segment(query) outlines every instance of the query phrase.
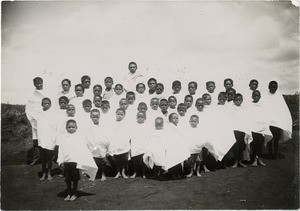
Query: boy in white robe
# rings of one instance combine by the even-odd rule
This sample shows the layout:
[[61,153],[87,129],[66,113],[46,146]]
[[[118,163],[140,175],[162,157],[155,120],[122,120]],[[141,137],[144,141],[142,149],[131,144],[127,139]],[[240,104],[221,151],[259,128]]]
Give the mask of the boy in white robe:
[[114,95],[114,91],[112,87],[114,83],[112,77],[107,77],[104,79],[105,89],[103,95],[103,99],[106,100],[110,100],[110,98]]
[[37,127],[38,143],[40,151],[42,166],[42,170],[43,174],[40,180],[43,181],[47,178],[47,180],[52,180],[51,173],[52,164],[52,160],[54,155],[54,150],[56,143],[56,135],[57,125],[55,117],[55,112],[51,109],[51,100],[48,98],[43,98],[42,103],[43,111],[38,114],[37,121]]
[[122,108],[118,108],[116,111],[116,120],[111,127],[111,129],[110,133],[108,137],[110,141],[110,155],[113,156],[115,163],[116,161],[117,173],[115,179],[119,178],[121,175],[124,179],[128,179],[128,177],[125,173],[125,169],[126,169],[129,157],[130,143],[130,134],[128,130],[128,123],[124,118],[126,114],[126,111]]
[[134,172],[131,178],[135,178],[137,176],[138,172],[142,172],[142,177],[145,178],[145,166],[143,162],[143,158],[144,154],[148,148],[149,136],[148,138],[149,128],[147,124],[145,124],[146,117],[146,113],[142,111],[138,111],[136,117],[136,122],[130,126],[132,126],[130,138],[131,138],[130,145],[131,143],[131,152],[130,150],[131,161],[133,165],[133,170]]
[[[59,137],[59,142],[60,144],[58,158],[58,162],[63,169],[64,167],[64,176],[66,177],[65,181],[67,185],[66,193],[69,195],[63,200],[68,201],[72,201],[76,200],[77,196],[78,181],[80,180],[80,176],[79,169],[86,173],[90,178],[90,180],[94,181],[98,170],[97,166],[87,146],[86,136],[81,133],[77,131],[77,126],[76,121],[71,119],[67,121],[66,126],[67,133],[66,133]],[[70,188],[73,182],[73,189]]]
[[269,84],[269,92],[265,96],[265,105],[267,109],[270,120],[270,130],[273,136],[273,140],[268,142],[268,146],[269,154],[272,159],[277,159],[278,150],[279,144],[288,140],[292,138],[292,120],[290,112],[286,103],[282,95],[278,90],[278,83],[275,81],[271,81]]
[[106,179],[105,172],[106,156],[107,156],[110,144],[109,140],[106,135],[106,127],[104,127],[104,123],[100,123],[100,111],[97,109],[93,109],[90,114],[90,119],[91,117],[92,122],[90,125],[89,135],[91,136],[91,142],[88,143],[88,146],[92,154],[96,164],[101,172],[101,181],[105,181]]
[[41,103],[43,98],[45,97],[45,93],[43,87],[43,79],[39,77],[35,77],[33,80],[33,83],[35,87],[35,89],[27,103],[25,107],[25,109],[26,115],[31,125],[32,131],[32,140],[33,144],[32,148],[33,152],[33,156],[32,163],[29,164],[31,165],[35,165],[38,161],[40,159],[38,146],[37,127],[37,119],[38,113],[42,111]]

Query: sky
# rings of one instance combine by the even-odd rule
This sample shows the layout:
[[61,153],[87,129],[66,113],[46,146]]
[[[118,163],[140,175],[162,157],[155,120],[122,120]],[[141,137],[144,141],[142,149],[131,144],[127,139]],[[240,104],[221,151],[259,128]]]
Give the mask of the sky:
[[204,1],[87,1],[80,2],[70,1],[61,2],[57,1],[50,1],[20,2],[2,2],[1,28],[2,32],[1,83],[1,103],[25,104],[34,89],[32,79],[37,76],[43,77],[45,84],[45,88],[54,92],[61,90],[60,83],[62,79],[67,78],[71,79],[73,85],[80,83],[81,75],[91,75],[93,85],[97,83],[104,85],[103,81],[106,76],[118,77],[128,72],[128,62],[135,61],[138,65],[138,70],[148,77],[155,77],[166,86],[171,87],[172,81],[178,79],[182,80],[184,89],[188,81],[195,80],[200,86],[204,87],[206,81],[214,80],[220,90],[223,86],[223,80],[228,77],[233,79],[235,88],[248,88],[250,79],[257,79],[261,88],[266,88],[269,81],[278,80],[280,91],[285,94],[293,94],[299,91],[299,7],[288,1],[216,1],[212,2]]

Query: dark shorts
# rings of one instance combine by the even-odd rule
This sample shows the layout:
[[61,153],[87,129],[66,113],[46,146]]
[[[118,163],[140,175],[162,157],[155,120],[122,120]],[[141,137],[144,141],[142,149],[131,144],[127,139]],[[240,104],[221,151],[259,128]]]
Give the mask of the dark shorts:
[[64,175],[66,178],[65,180],[66,182],[71,181],[78,181],[80,180],[80,176],[79,169],[75,168],[77,167],[77,163],[73,162],[66,162],[64,166]]
[[199,153],[195,153],[197,154],[191,154],[189,158],[188,157],[188,161],[189,165],[193,165],[197,162],[195,161],[199,162],[200,160],[199,161],[200,157],[199,159]]
[[114,155],[114,161],[115,161],[117,165],[123,165],[127,163],[128,159],[128,154],[129,156],[128,152],[125,153],[117,155]]
[[98,168],[103,167],[104,167],[106,163],[106,159],[104,158],[98,158],[94,157],[94,160]]

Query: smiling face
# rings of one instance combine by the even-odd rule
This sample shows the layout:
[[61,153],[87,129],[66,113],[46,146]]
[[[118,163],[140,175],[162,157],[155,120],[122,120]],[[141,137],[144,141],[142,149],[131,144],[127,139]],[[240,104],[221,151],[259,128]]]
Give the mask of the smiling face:
[[43,100],[42,105],[44,111],[46,111],[50,109],[51,105],[51,101],[47,100]]
[[42,90],[43,88],[43,81],[42,80],[38,80],[38,81],[34,83],[34,87],[35,86],[37,90]]
[[205,103],[204,100],[200,99],[201,100],[197,100],[195,105],[198,111],[203,111],[204,107],[205,107]]

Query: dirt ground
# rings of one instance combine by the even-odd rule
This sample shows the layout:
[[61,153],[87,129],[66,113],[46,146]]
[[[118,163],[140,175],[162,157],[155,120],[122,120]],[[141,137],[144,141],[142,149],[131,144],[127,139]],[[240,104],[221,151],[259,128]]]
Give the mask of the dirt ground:
[[262,167],[253,167],[223,170],[218,170],[214,172],[203,173],[201,178],[194,177],[190,179],[171,181],[159,181],[139,178],[126,180],[109,177],[104,183],[98,179],[93,182],[83,176],[79,183],[80,196],[75,202],[65,202],[62,196],[65,186],[64,179],[55,175],[52,181],[39,182],[38,172],[42,169],[40,165],[30,166],[25,164],[26,147],[25,143],[16,141],[2,143],[1,152],[2,156],[1,181],[1,209],[7,210],[14,209],[38,209],[43,210],[48,209],[59,210],[66,209],[70,210],[81,209],[156,209],[299,209],[299,131],[295,131],[292,140],[280,146],[281,151],[286,157],[282,159],[274,160],[263,159],[268,166]]

